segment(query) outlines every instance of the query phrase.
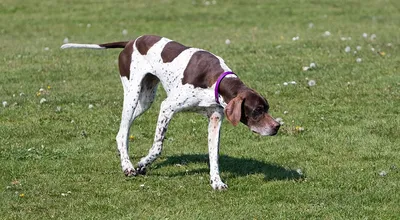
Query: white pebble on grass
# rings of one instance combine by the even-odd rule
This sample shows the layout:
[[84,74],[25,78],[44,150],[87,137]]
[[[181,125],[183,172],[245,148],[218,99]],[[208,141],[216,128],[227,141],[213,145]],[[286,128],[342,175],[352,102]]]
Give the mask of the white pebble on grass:
[[308,67],[312,68],[316,68],[316,64],[314,63],[310,63],[310,66]]
[[331,34],[329,31],[325,31],[323,35],[324,37],[328,37],[332,35]]
[[86,25],[87,28],[90,28],[91,26],[90,22],[89,24]]
[[378,174],[382,177],[384,177],[388,174],[387,173],[386,171],[382,171]]
[[349,53],[351,50],[352,49],[348,46],[346,46],[345,51],[347,53]]
[[368,35],[367,33],[363,33],[362,35],[365,39],[366,37],[367,39]]
[[48,101],[44,98],[43,98],[40,100],[40,104],[42,104]]
[[89,104],[88,108],[91,109],[95,106],[91,105],[93,104]]
[[285,124],[284,123],[283,119],[278,117],[279,118],[275,118],[275,121],[279,123],[281,125]]
[[63,42],[64,44],[69,43],[69,39],[67,38],[68,37],[64,38]]
[[343,41],[350,40],[353,38],[349,37],[341,37],[340,39]]
[[8,103],[7,101],[3,101],[2,103],[3,107],[7,107]]
[[291,81],[290,84],[295,85],[296,85],[296,82],[295,81]]
[[362,59],[361,58],[357,58],[356,61],[358,63],[362,62]]
[[359,51],[363,48],[360,46],[358,46],[355,48]]
[[226,39],[225,42],[225,44],[229,45],[231,42],[229,39]]
[[126,36],[128,33],[128,32],[125,28],[123,31],[122,29],[122,34]]
[[298,36],[296,36],[291,39],[294,41],[296,41],[300,39],[300,37]]
[[45,47],[44,49],[45,51],[49,51],[49,47]]
[[286,86],[289,84],[286,82],[284,82],[283,85]]
[[316,85],[316,81],[314,80],[309,80],[308,82],[308,86],[310,86],[311,87]]
[[296,171],[299,175],[303,175],[303,171],[301,169],[297,169]]

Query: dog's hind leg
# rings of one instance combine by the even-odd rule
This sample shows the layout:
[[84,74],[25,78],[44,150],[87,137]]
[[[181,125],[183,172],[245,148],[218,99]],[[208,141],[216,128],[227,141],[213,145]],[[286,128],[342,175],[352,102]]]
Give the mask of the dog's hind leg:
[[139,101],[137,106],[134,112],[134,118],[133,120],[138,117],[146,111],[151,105],[154,101],[154,99],[156,94],[159,81],[159,79],[155,76],[151,74],[147,74],[143,79],[141,85],[141,89],[139,97]]
[[[130,127],[132,123],[135,118],[135,112],[141,112],[144,110],[137,110],[142,88],[141,84],[143,77],[144,79],[145,74],[135,74],[135,80],[125,81],[121,80],[124,86],[124,97],[122,114],[120,126],[119,131],[116,137],[117,146],[120,155],[121,165],[123,171],[126,176],[135,176],[136,172],[129,158],[128,150],[129,134]],[[136,117],[141,114],[136,113]],[[143,109],[142,105],[140,108]]]
[[169,123],[173,116],[175,112],[179,111],[179,104],[174,100],[170,100],[168,96],[167,99],[162,102],[156,128],[154,140],[153,144],[148,154],[139,161],[138,166],[138,172],[143,175],[146,174],[146,167],[152,163],[156,159],[160,156],[162,149],[164,140]]

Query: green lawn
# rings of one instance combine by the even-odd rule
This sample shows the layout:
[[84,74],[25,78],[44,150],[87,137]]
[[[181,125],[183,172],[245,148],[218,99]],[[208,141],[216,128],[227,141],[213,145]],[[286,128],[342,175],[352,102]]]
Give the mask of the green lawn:
[[[0,5],[0,103],[0,173],[0,219],[367,219],[399,219],[400,210],[400,5],[396,0],[334,1],[265,1],[257,0],[207,1],[199,0],[107,1],[1,0]],[[222,57],[244,82],[268,98],[273,116],[283,118],[284,124],[276,137],[259,137],[242,125],[234,127],[225,121],[221,135],[221,174],[229,189],[221,193],[210,188],[207,162],[207,119],[194,113],[178,113],[170,124],[162,156],[149,168],[148,175],[127,179],[121,171],[115,143],[122,107],[122,90],[116,62],[120,50],[59,50],[64,40],[79,43],[103,43],[130,39],[145,34],[155,34],[168,37],[187,45],[206,49]],[[130,153],[134,164],[146,154],[152,143],[159,106],[166,93],[160,88],[156,101],[148,112],[135,121],[131,130],[134,140],[130,142]],[[301,70],[313,62],[316,67],[306,71]],[[309,80],[315,80],[316,85],[308,86]]]

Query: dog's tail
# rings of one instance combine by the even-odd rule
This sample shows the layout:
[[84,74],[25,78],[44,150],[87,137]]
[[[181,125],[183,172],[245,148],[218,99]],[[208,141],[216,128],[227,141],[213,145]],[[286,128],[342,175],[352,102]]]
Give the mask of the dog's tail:
[[71,43],[63,44],[60,49],[76,48],[96,49],[100,49],[119,48],[125,48],[129,41],[126,41],[122,42],[117,42],[101,44],[81,44]]

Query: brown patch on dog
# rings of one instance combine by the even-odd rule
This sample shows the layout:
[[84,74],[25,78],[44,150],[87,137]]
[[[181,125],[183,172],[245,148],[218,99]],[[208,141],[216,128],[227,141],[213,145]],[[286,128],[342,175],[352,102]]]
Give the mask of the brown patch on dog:
[[119,57],[119,66],[120,76],[123,77],[127,77],[129,80],[130,76],[130,70],[131,58],[133,51],[133,47],[134,41],[132,40],[127,43],[124,49],[120,52]]
[[146,55],[149,49],[157,42],[161,39],[161,37],[152,35],[144,35],[136,40],[136,46],[140,54],[145,55]]
[[164,63],[172,62],[180,53],[189,48],[181,44],[174,41],[171,41],[166,44],[161,53],[161,57],[162,57]]
[[242,91],[251,90],[238,78],[230,78],[227,77],[223,78],[219,86],[219,88],[218,92],[223,98],[226,103],[229,103],[233,98],[237,97],[239,93],[244,92]]
[[220,74],[222,74],[224,71],[220,65],[220,62],[218,58],[212,54],[206,51],[198,51],[193,54],[184,72],[184,76],[182,80],[182,84],[191,84],[195,87],[206,88],[211,87],[217,80]]

